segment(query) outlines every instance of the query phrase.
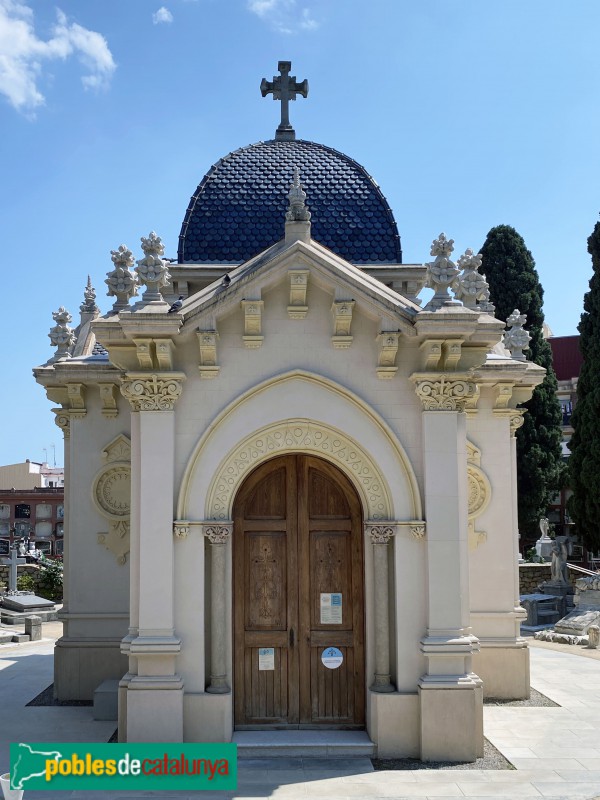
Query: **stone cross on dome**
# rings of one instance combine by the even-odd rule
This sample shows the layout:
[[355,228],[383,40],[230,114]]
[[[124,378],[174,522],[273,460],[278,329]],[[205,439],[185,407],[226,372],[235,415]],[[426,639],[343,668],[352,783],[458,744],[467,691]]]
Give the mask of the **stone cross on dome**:
[[274,76],[272,81],[267,81],[264,77],[261,82],[260,90],[263,97],[272,92],[273,100],[281,100],[281,121],[276,131],[275,140],[295,140],[295,131],[289,122],[289,100],[295,101],[297,93],[306,98],[308,93],[308,82],[305,78],[301,83],[297,82],[295,76],[290,76],[291,61],[278,61],[278,69],[282,75]]

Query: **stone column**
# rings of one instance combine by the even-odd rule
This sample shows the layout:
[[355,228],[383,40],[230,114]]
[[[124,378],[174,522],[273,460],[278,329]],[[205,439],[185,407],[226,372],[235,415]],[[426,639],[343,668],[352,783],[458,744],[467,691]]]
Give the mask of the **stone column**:
[[396,691],[391,682],[390,663],[389,619],[389,580],[388,547],[394,533],[393,526],[366,524],[365,531],[373,543],[374,563],[374,587],[375,647],[375,679],[370,688],[373,692],[386,693]]
[[420,646],[427,663],[427,671],[419,683],[421,711],[421,759],[426,760],[474,760],[483,752],[482,717],[482,694],[480,682],[472,670],[472,653],[478,649],[478,641],[470,634],[469,601],[467,462],[465,405],[477,392],[477,386],[466,377],[422,374],[415,377],[416,391],[422,403],[425,505],[427,525],[428,627]]
[[[185,376],[181,373],[163,373],[128,373],[122,381],[121,391],[132,407],[132,421],[132,499],[135,507],[131,516],[132,612],[137,615],[137,634],[133,634],[127,649],[136,671],[127,682],[126,715],[126,741],[150,742],[183,741],[183,683],[176,671],[176,660],[181,644],[174,630],[174,591],[173,518],[175,430],[174,410]],[[131,628],[136,628],[134,615]]]
[[204,534],[210,543],[211,559],[211,642],[210,646],[211,658],[211,670],[210,683],[205,690],[209,693],[218,694],[225,694],[229,692],[230,688],[227,682],[226,639],[227,624],[226,617],[226,596],[224,590],[226,583],[226,561],[227,545],[231,538],[233,523],[208,524],[204,529]]

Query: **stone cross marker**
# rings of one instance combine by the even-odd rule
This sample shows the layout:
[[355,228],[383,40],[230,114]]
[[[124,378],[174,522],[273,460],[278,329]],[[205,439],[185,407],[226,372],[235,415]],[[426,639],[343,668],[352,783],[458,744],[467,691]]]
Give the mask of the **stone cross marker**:
[[17,549],[13,547],[10,551],[10,559],[7,559],[9,567],[9,578],[8,587],[9,591],[17,591],[17,564],[23,560],[18,558],[18,553]]
[[294,76],[290,76],[291,61],[278,61],[278,69],[282,75],[274,76],[272,81],[268,81],[263,77],[260,87],[262,96],[273,93],[273,100],[281,100],[281,121],[276,131],[276,140],[295,140],[295,132],[289,121],[289,100],[295,101],[297,93],[306,98],[308,93],[308,83],[306,79],[299,83]]

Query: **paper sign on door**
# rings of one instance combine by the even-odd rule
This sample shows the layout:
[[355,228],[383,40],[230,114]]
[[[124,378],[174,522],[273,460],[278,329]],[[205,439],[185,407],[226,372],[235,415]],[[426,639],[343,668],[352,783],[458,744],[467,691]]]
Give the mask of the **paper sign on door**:
[[342,624],[342,593],[320,593],[320,624]]
[[274,648],[259,648],[259,671],[267,670],[271,671],[274,670]]

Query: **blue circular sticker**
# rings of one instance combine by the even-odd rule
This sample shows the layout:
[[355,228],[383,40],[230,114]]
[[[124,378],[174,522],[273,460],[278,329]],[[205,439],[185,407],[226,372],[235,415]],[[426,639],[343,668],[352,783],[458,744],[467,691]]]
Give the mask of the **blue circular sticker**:
[[322,651],[321,660],[324,666],[329,669],[336,669],[340,667],[343,662],[343,654],[337,647],[329,647]]

